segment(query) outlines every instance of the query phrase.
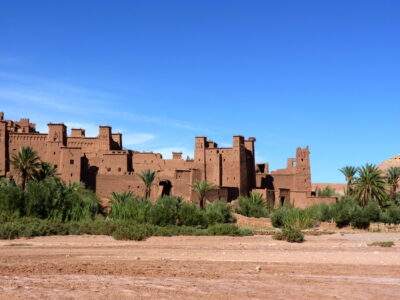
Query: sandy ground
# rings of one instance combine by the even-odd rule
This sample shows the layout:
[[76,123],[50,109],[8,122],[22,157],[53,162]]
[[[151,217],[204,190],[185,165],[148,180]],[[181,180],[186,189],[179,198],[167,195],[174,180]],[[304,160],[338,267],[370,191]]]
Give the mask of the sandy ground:
[[[306,236],[307,241],[302,244],[292,244],[273,240],[271,236],[233,237],[153,237],[144,242],[118,241],[106,236],[39,237],[34,239],[0,240],[0,299],[72,299],[76,298],[95,299],[398,299],[400,295],[400,233],[357,233],[315,236]],[[373,241],[393,241],[397,244],[391,248],[369,247],[365,244]]]

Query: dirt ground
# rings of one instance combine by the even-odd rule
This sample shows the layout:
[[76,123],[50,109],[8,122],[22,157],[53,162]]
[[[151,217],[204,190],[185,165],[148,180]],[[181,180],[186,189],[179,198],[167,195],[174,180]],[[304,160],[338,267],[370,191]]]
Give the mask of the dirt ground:
[[[233,237],[153,237],[143,242],[117,241],[107,236],[90,236],[40,237],[32,239],[0,240],[0,299],[72,299],[76,298],[95,299],[397,299],[400,294],[400,233],[355,233],[314,236],[306,236],[306,243],[292,244],[273,240],[271,236]],[[373,241],[393,241],[397,244],[391,248],[372,247],[366,246]]]

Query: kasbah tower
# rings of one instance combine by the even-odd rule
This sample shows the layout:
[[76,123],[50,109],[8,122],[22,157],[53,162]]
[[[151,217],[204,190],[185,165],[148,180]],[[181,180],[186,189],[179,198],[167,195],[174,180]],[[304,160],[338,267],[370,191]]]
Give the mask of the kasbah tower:
[[182,158],[182,153],[174,152],[171,159],[163,159],[162,154],[150,152],[140,152],[123,148],[123,138],[121,133],[113,133],[111,126],[99,126],[98,137],[86,137],[84,128],[72,128],[70,136],[64,123],[48,123],[48,133],[40,133],[36,131],[36,126],[27,119],[22,119],[18,121],[6,120],[3,112],[0,112],[0,176],[14,177],[18,180],[10,162],[12,155],[24,146],[30,146],[36,151],[42,160],[53,163],[65,183],[81,181],[102,199],[107,199],[112,192],[131,192],[138,195],[144,195],[144,186],[137,174],[144,170],[157,171],[156,181],[151,188],[151,198],[155,199],[162,195],[173,195],[182,197],[186,201],[198,201],[197,195],[191,190],[190,184],[203,180],[215,184],[217,188],[207,194],[207,201],[223,198],[230,202],[240,196],[247,196],[252,191],[262,194],[264,199],[273,205],[290,204],[302,208],[321,202],[330,203],[336,201],[336,197],[317,197],[311,187],[310,155],[309,148],[297,148],[295,158],[288,159],[286,168],[270,172],[268,163],[255,164],[255,138],[251,137],[247,139],[240,135],[233,136],[232,147],[218,147],[217,143],[204,137],[195,137],[194,150],[194,158]]

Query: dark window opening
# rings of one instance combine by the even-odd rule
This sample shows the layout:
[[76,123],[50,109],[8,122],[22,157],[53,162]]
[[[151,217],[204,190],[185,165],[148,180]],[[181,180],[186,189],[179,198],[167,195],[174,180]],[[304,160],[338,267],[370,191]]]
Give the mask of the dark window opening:
[[280,203],[282,207],[285,203],[285,197],[283,196],[280,197]]
[[166,181],[161,181],[160,180],[159,185],[162,186],[162,194],[161,194],[162,196],[169,195],[170,195],[172,187],[172,185],[170,181],[168,180],[164,180]]
[[57,163],[56,165],[55,163],[54,168],[57,169],[58,167]]
[[122,169],[120,168],[118,168],[118,172],[121,172]]
[[70,160],[70,165],[74,165],[74,160]]
[[111,168],[107,168],[107,171],[110,172],[111,170]]

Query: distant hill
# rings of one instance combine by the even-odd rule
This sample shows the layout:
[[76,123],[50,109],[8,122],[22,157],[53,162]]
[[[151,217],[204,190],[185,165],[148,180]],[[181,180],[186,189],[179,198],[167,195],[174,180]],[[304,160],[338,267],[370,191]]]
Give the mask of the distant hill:
[[382,162],[378,167],[380,169],[384,171],[391,167],[400,167],[400,154],[398,154]]

